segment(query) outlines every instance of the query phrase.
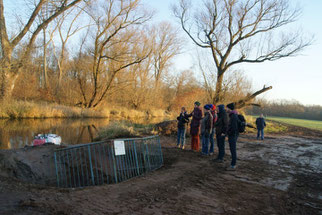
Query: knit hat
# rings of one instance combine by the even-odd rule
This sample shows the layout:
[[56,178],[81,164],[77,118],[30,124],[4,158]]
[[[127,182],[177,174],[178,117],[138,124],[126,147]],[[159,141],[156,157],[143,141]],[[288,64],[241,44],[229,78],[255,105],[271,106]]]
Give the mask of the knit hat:
[[231,103],[226,105],[228,109],[229,108],[230,110],[234,110],[235,108],[235,103]]
[[207,104],[210,108],[211,111],[213,108],[213,104]]
[[200,106],[202,104],[198,101],[197,100],[194,104],[198,106]]
[[208,104],[207,103],[204,107],[204,109],[209,110],[211,109],[211,106]]
[[216,109],[216,105],[211,104],[213,105],[212,106],[211,110],[215,111],[214,110]]
[[219,112],[221,112],[225,110],[225,108],[224,104],[219,104],[221,105],[218,105]]

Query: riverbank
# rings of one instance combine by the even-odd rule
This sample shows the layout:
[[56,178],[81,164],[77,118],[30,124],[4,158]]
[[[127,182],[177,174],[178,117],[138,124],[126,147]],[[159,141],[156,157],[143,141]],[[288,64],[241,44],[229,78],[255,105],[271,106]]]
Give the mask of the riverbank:
[[[238,160],[237,171],[231,172],[225,170],[230,161],[229,147],[226,146],[226,159],[224,163],[215,163],[211,161],[214,157],[200,157],[198,153],[191,152],[188,144],[186,150],[175,149],[176,138],[172,136],[161,136],[161,142],[164,159],[164,165],[160,170],[117,184],[99,186],[76,189],[61,189],[18,181],[17,179],[0,176],[0,210],[5,214],[194,214],[227,214],[231,215],[266,214],[304,214],[309,215],[321,214],[322,206],[322,185],[321,180],[322,168],[320,164],[322,152],[322,139],[314,135],[307,137],[295,137],[285,133],[281,135],[267,135],[265,141],[257,141],[253,134],[241,134],[237,144]],[[191,140],[187,139],[187,143]]]
[[127,119],[147,118],[164,117],[174,117],[170,114],[163,110],[154,109],[150,110],[138,110],[128,109],[124,107],[111,106],[107,107],[102,107],[94,109],[89,109],[62,105],[42,102],[18,101],[13,101],[0,103],[0,118],[5,119],[26,119],[31,118],[35,119],[44,118],[104,118]]

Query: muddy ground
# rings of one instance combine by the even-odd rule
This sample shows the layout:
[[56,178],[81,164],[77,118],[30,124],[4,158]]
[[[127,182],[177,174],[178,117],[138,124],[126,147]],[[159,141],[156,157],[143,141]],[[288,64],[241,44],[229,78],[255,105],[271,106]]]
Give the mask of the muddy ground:
[[[322,214],[322,135],[313,132],[306,137],[292,133],[284,136],[278,135],[268,135],[264,141],[257,141],[252,134],[244,134],[239,137],[237,149],[238,155],[237,170],[233,172],[225,171],[230,162],[230,155],[228,146],[226,146],[225,162],[221,164],[212,162],[213,157],[202,157],[197,153],[188,150],[182,150],[175,148],[175,137],[162,136],[161,141],[164,157],[164,167],[146,175],[117,184],[83,188],[79,189],[60,189],[43,185],[36,185],[18,180],[11,177],[0,176],[0,214],[172,214],[246,214],[306,214]],[[188,138],[187,143],[191,143]]]

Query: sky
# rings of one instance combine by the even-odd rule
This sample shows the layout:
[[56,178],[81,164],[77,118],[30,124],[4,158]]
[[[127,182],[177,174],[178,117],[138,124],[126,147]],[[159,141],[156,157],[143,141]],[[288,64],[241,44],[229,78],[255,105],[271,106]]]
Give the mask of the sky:
[[[322,0],[298,0],[302,8],[302,14],[300,18],[296,23],[303,31],[309,35],[314,35],[314,40],[313,44],[298,55],[294,57],[286,58],[275,61],[256,64],[242,64],[235,69],[241,69],[248,78],[252,81],[254,90],[260,90],[264,85],[273,87],[274,88],[260,97],[270,100],[280,100],[285,99],[298,101],[303,104],[308,105],[322,105],[322,18]],[[144,0],[145,3],[156,10],[155,21],[163,20],[171,22],[176,25],[176,21],[169,6],[177,0]],[[184,53],[174,59],[176,69],[181,71],[192,68],[191,56],[195,49],[190,48]],[[188,42],[193,48],[193,43],[184,35]]]

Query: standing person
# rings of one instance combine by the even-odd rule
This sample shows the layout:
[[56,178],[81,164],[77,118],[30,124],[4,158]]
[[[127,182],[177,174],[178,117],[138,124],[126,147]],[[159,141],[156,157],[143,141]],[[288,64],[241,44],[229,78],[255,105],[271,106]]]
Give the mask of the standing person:
[[187,115],[186,110],[184,106],[183,108],[182,106],[180,115],[177,117],[178,125],[177,143],[177,146],[179,149],[181,144],[181,148],[184,149],[185,147],[185,139],[186,127],[189,121],[188,117],[188,113]]
[[215,124],[217,120],[216,106],[212,104],[211,106],[212,106],[210,111],[212,115],[213,119],[213,125],[210,136],[210,146],[209,155],[213,155],[214,153],[214,144],[215,128]]
[[204,106],[204,116],[201,122],[201,126],[202,144],[202,150],[201,155],[205,155],[204,156],[208,155],[209,143],[210,134],[212,130],[213,124],[213,119],[212,115],[210,111],[211,110],[211,106],[207,104],[207,105]]
[[202,111],[199,106],[200,106],[200,102],[196,101],[194,104],[194,110],[187,116],[191,117],[192,116],[191,124],[190,125],[191,143],[191,149],[195,151],[199,151],[200,140],[199,138],[200,126],[200,122],[202,118]]
[[236,166],[237,156],[236,147],[237,139],[239,135],[238,124],[238,114],[236,110],[235,109],[235,104],[233,103],[231,103],[227,105],[227,111],[229,115],[229,120],[227,132],[229,145],[232,159],[230,167],[227,168],[227,170],[235,170]]
[[260,118],[259,116],[256,120],[257,133],[257,139],[261,138],[261,140],[264,140],[264,128],[266,127],[266,123],[264,118],[262,113],[260,116]]
[[217,120],[215,124],[216,137],[218,150],[218,154],[217,159],[214,160],[214,161],[222,163],[224,158],[225,152],[225,139],[228,123],[228,119],[227,114],[225,110],[225,106],[222,104],[217,106],[217,112],[218,112],[217,116],[218,116]]

